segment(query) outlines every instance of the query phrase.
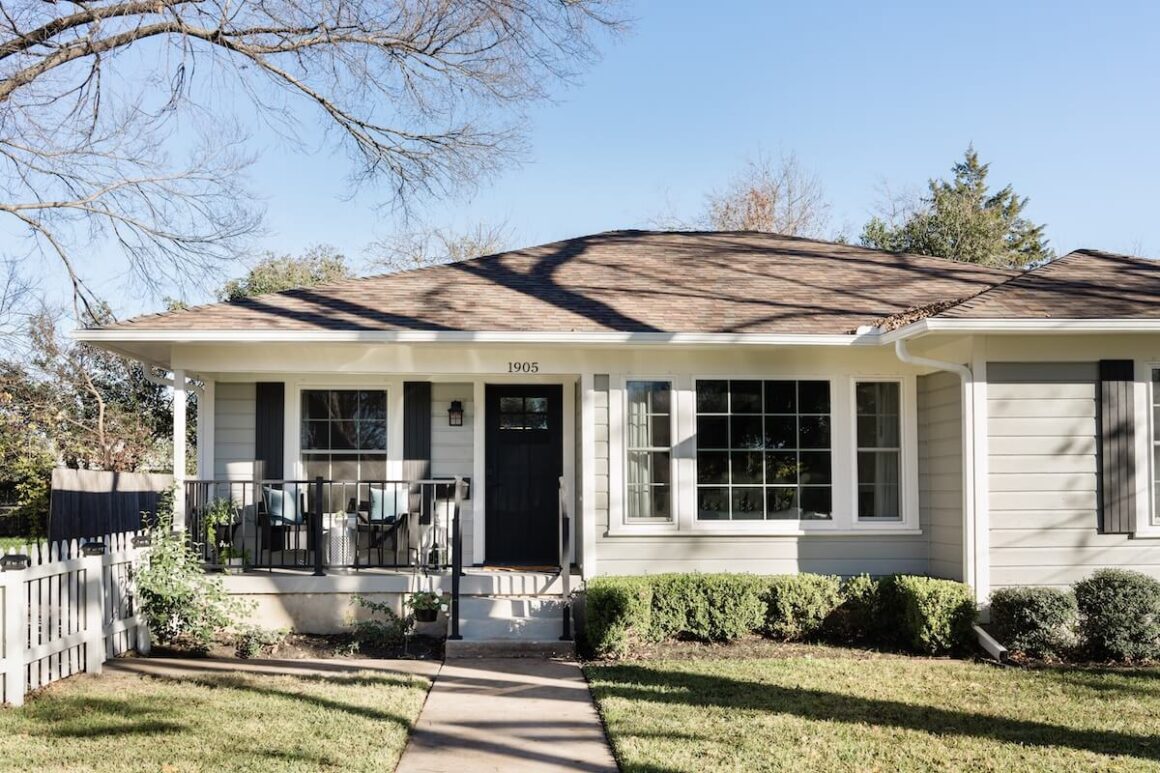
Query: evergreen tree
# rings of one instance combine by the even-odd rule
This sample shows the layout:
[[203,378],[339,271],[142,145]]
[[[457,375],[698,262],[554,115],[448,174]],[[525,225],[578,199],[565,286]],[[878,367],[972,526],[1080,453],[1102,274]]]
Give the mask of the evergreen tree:
[[1028,268],[1054,259],[1054,253],[1044,235],[1045,226],[1035,224],[1022,216],[1029,199],[1018,197],[1010,184],[995,193],[989,193],[987,182],[989,164],[982,164],[972,146],[967,148],[963,160],[953,165],[953,180],[930,180],[929,194],[901,223],[889,223],[880,217],[874,217],[864,226],[860,241],[865,246],[890,251],[939,256],[992,266],[1020,268]]

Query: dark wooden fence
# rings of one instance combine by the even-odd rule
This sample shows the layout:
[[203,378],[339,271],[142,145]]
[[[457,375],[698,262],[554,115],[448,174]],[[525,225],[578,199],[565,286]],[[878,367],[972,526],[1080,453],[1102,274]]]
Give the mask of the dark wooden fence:
[[48,536],[49,541],[77,539],[107,534],[139,530],[142,526],[141,512],[155,513],[161,496],[173,486],[173,476],[166,474],[142,473],[121,473],[87,470],[53,469]]

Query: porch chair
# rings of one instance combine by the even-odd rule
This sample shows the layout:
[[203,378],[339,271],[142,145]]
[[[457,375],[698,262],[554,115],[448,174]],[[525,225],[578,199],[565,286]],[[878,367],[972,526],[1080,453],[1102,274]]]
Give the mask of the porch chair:
[[302,548],[301,528],[305,523],[307,515],[303,492],[296,490],[292,492],[282,490],[269,485],[262,485],[262,506],[258,514],[258,522],[260,537],[259,549],[266,549],[272,553],[287,550],[286,539],[291,533],[295,538],[291,549],[298,549]]
[[409,486],[405,483],[388,483],[376,484],[368,483],[369,499],[357,502],[353,497],[348,501],[347,512],[358,515],[358,550],[362,549],[363,535],[367,535],[366,540],[368,555],[367,565],[371,565],[370,552],[378,551],[378,565],[384,565],[384,546],[390,538],[396,566],[399,562],[399,544],[400,534],[405,532],[409,517]]

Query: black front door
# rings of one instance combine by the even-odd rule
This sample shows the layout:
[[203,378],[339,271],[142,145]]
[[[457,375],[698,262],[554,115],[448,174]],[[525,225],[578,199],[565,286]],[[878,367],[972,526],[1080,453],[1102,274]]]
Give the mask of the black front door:
[[562,387],[558,385],[487,385],[486,392],[486,558],[489,563],[552,565],[558,563],[558,488],[563,466],[562,449]]

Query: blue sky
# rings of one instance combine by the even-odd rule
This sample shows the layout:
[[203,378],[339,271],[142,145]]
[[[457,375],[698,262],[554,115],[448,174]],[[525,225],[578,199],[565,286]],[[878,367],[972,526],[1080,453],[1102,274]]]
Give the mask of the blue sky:
[[[831,226],[855,235],[874,208],[880,185],[917,189],[931,176],[944,175],[970,142],[992,166],[992,180],[1031,198],[1029,217],[1048,224],[1048,236],[1059,253],[1082,246],[1160,255],[1160,149],[1160,49],[1153,38],[1160,27],[1160,4],[1067,2],[873,3],[671,2],[640,0],[627,7],[635,20],[632,31],[605,47],[603,59],[573,88],[557,90],[554,103],[535,106],[529,113],[530,154],[523,162],[482,187],[473,197],[425,207],[420,213],[430,225],[464,226],[505,220],[519,246],[615,228],[646,226],[665,211],[692,216],[708,190],[721,186],[753,152],[792,153],[820,178],[832,207]],[[383,199],[372,190],[347,200],[345,156],[328,152],[304,153],[274,138],[257,137],[262,153],[250,183],[268,207],[267,234],[255,247],[294,253],[314,243],[328,243],[359,259],[366,244],[390,233],[394,223],[375,206]],[[123,315],[158,307],[157,299],[137,298],[118,304]],[[115,297],[116,271],[102,266],[98,287]]]

